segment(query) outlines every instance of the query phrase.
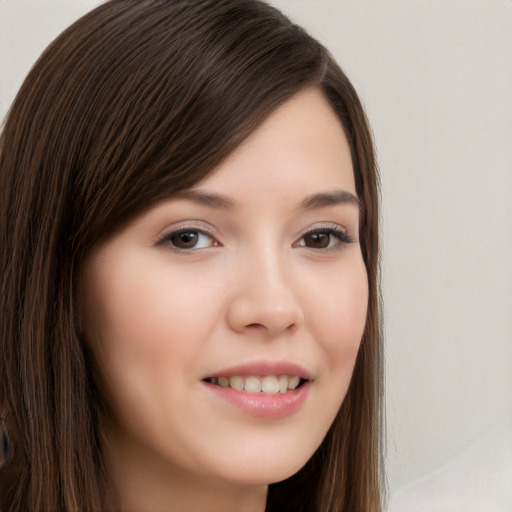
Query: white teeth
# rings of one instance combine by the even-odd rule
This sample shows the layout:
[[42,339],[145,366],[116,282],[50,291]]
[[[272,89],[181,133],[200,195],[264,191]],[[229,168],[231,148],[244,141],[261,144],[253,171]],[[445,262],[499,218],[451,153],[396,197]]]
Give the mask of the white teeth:
[[299,385],[301,380],[299,376],[294,376],[282,375],[278,376],[274,375],[260,376],[249,376],[215,377],[208,379],[212,384],[216,384],[222,387],[230,387],[239,391],[244,391],[252,393],[257,393],[261,392],[269,394],[285,393],[296,389]]
[[259,378],[258,377],[254,377],[250,376],[252,377],[246,377],[245,380],[245,385],[244,387],[245,391],[255,393],[260,392],[262,389],[262,384]]
[[300,378],[297,376],[293,376],[288,379],[288,389],[293,390],[297,388],[300,382]]
[[285,393],[288,389],[288,383],[289,377],[285,375],[281,375],[283,376],[279,376],[278,382],[279,388],[279,392],[281,393]]
[[222,387],[229,387],[230,385],[230,379],[226,377],[219,377],[218,380],[218,384]]
[[262,391],[266,393],[270,393],[274,394],[279,392],[279,385],[278,380],[276,376],[265,376],[261,382],[261,387]]
[[239,391],[243,391],[244,389],[244,378],[240,376],[234,376],[229,378],[229,381],[230,387],[234,389]]

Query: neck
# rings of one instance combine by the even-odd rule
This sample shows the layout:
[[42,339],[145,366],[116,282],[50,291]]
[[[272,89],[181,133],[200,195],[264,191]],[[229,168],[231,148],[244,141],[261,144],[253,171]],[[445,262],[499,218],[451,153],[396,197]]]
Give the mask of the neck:
[[119,511],[125,512],[265,512],[268,485],[240,485],[209,477],[192,473],[175,465],[142,447],[126,449],[120,435],[110,436],[108,456],[110,473],[116,490]]

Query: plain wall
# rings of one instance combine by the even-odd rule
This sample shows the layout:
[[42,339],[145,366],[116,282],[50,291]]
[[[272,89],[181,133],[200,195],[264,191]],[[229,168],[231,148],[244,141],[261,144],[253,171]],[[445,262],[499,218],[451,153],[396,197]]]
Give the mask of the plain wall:
[[[385,306],[387,419],[388,423],[388,473],[390,492],[448,463],[492,425],[501,421],[512,409],[512,227],[512,0],[393,1],[349,0],[273,0],[275,4],[327,45],[359,91],[374,131],[383,184],[383,283]],[[0,116],[4,115],[29,68],[47,44],[72,21],[101,2],[94,0],[0,0]]]

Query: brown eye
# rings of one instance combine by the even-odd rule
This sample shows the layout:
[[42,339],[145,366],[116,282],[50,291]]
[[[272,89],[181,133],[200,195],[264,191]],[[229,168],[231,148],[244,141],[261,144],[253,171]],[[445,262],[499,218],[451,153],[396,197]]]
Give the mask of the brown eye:
[[178,251],[183,251],[203,249],[210,247],[219,245],[214,236],[205,231],[193,228],[181,228],[166,235],[160,240],[159,245],[168,245],[172,248]]
[[184,249],[188,249],[193,248],[197,245],[199,237],[199,233],[194,231],[183,231],[181,232],[175,233],[170,236],[170,240],[173,245],[178,248]]
[[313,229],[303,235],[296,244],[296,246],[319,250],[323,249],[327,250],[341,248],[346,244],[352,243],[354,241],[340,228],[335,227],[331,228],[323,228]]
[[319,231],[310,233],[304,236],[304,246],[311,248],[322,249],[320,248],[325,248],[329,247],[331,240],[331,234],[327,232]]

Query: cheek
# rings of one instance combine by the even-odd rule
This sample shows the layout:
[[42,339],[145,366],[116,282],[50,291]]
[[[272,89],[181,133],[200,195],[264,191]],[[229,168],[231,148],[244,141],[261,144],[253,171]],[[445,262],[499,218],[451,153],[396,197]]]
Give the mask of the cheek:
[[[207,307],[211,300],[204,288],[196,286],[188,280],[178,279],[171,271],[163,272],[145,265],[140,268],[133,264],[125,270],[119,267],[111,272],[104,271],[92,282],[87,291],[86,325],[90,334],[89,339],[97,339],[98,350],[111,358],[119,353],[125,361],[130,354],[136,363],[144,361],[158,365],[163,357],[169,359],[173,355],[178,357],[194,350],[198,336],[203,324],[197,322],[197,310],[207,312]],[[190,289],[196,290],[191,297]]]
[[368,283],[366,270],[362,260],[347,270],[340,272],[332,272],[328,283],[324,288],[323,293],[312,297],[309,303],[310,313],[309,317],[310,328],[326,359],[326,366],[329,370],[331,378],[338,378],[345,382],[349,381],[365,328],[368,304]]
[[191,373],[196,354],[199,349],[205,324],[197,322],[197,310],[205,305],[198,294],[194,295],[194,304],[189,294],[181,292],[175,276],[156,271],[156,267],[146,266],[137,270],[131,265],[126,273],[120,265],[110,269],[105,267],[86,288],[86,336],[96,354],[106,386],[111,396],[111,403],[122,409],[127,407],[127,403],[136,410],[154,402],[160,393],[164,393],[171,389],[178,393],[185,383],[180,377]]

